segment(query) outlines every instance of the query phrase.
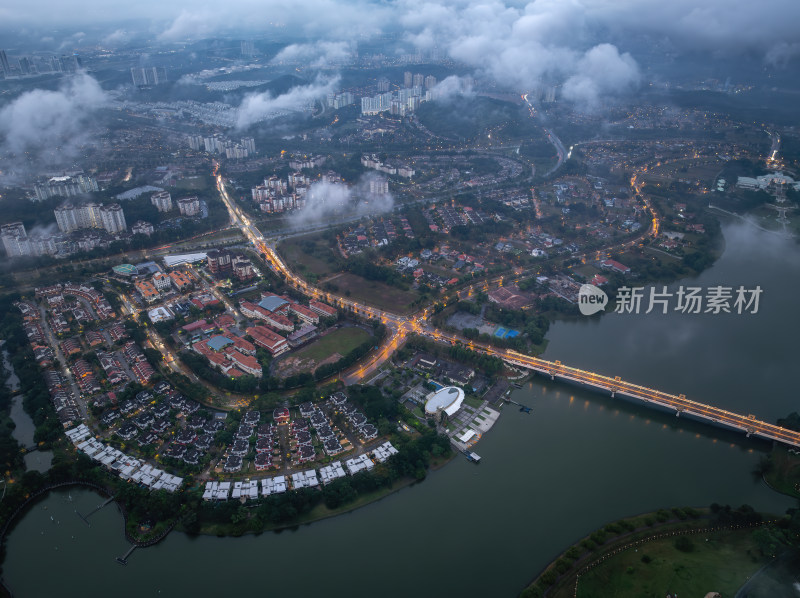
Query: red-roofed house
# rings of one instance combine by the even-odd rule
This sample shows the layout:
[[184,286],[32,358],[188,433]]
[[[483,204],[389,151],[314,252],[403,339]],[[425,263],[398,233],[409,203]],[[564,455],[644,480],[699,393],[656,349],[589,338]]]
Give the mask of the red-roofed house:
[[265,309],[260,306],[250,302],[242,302],[240,305],[240,310],[245,317],[253,319],[260,319],[264,320],[273,313]]
[[254,345],[248,341],[232,334],[229,338],[231,339],[236,350],[241,353],[247,355],[255,355],[256,349]]
[[296,314],[298,318],[306,323],[313,324],[319,324],[319,316],[312,310],[300,304],[293,303],[288,306],[289,311]]
[[620,273],[625,274],[630,273],[630,268],[613,259],[609,259],[602,262],[601,265],[604,268],[611,269]]
[[270,313],[268,316],[263,318],[266,323],[270,325],[279,330],[282,330],[288,332],[292,332],[294,329],[294,324],[286,317],[276,313]]
[[257,359],[249,355],[242,354],[237,351],[231,351],[230,356],[231,360],[238,368],[247,373],[257,377],[262,377],[262,368]]
[[309,308],[323,317],[336,317],[338,314],[337,310],[321,302],[312,299],[309,303]]
[[247,329],[247,334],[253,337],[255,345],[260,346],[268,350],[274,356],[281,354],[289,350],[289,348],[287,340],[271,330],[263,326],[255,326]]
[[231,326],[235,325],[235,319],[231,315],[227,314],[222,314],[213,320],[214,322],[218,328],[227,328]]
[[207,324],[206,319],[202,319],[197,321],[183,326],[182,329],[187,332],[191,332],[201,328]]

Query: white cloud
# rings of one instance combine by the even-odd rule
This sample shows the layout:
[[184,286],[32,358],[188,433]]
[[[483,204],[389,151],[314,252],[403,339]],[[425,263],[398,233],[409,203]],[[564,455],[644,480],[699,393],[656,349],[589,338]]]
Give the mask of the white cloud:
[[362,215],[370,215],[388,212],[394,207],[394,199],[390,193],[378,194],[370,192],[370,182],[382,179],[375,173],[366,173],[352,188],[342,183],[319,182],[312,184],[306,195],[306,205],[300,210],[294,213],[291,218],[294,226],[302,226],[315,223],[335,220],[351,214]]
[[130,34],[124,29],[117,29],[105,37],[104,37],[101,43],[106,46],[115,47],[124,44],[130,40]]
[[87,140],[92,118],[97,110],[107,104],[109,98],[94,78],[83,72],[67,79],[57,91],[38,89],[24,93],[0,110],[0,135],[3,139],[2,150],[15,154],[19,158],[25,156],[34,162],[46,164],[57,164],[71,156],[76,147]]
[[346,63],[351,60],[355,50],[355,44],[351,42],[339,41],[340,42],[319,41],[314,43],[302,44],[292,44],[284,48],[272,59],[271,63],[289,63],[302,62],[316,68],[321,68],[326,66]]
[[238,110],[237,128],[245,128],[268,117],[271,113],[288,110],[293,111],[302,109],[304,105],[324,97],[330,92],[335,90],[339,82],[339,77],[326,80],[320,79],[307,85],[294,87],[284,94],[273,97],[270,92],[255,93],[245,96]]
[[628,53],[620,54],[617,48],[610,44],[601,44],[592,48],[577,62],[575,74],[569,77],[564,84],[562,93],[565,98],[574,102],[585,109],[592,109],[597,106],[601,96],[622,94],[629,91],[638,84],[640,77],[639,69],[636,63]]
[[436,84],[431,90],[431,94],[434,101],[447,102],[459,97],[469,97],[475,95],[471,79],[453,75],[451,75]]
[[222,25],[225,23],[225,19],[221,19],[219,14],[213,11],[199,8],[196,10],[183,10],[159,36],[160,40],[171,41],[186,39],[201,39],[221,30]]

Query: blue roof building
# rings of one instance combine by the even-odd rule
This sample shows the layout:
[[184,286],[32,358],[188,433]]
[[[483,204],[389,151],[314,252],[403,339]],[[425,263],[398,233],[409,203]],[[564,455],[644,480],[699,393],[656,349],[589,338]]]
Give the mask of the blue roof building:
[[219,351],[228,345],[232,344],[233,342],[230,338],[223,336],[219,335],[214,337],[213,337],[207,342],[207,346],[215,351]]
[[259,306],[271,312],[275,311],[281,307],[288,304],[288,301],[276,295],[272,295],[264,298],[258,303]]

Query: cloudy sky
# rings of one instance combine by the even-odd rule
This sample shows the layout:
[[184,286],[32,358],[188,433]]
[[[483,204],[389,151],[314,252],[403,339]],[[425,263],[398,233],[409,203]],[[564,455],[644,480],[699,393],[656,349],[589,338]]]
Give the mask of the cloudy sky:
[[693,52],[708,59],[745,53],[779,65],[800,54],[800,1],[794,0],[597,0],[383,0],[301,0],[293,4],[282,0],[234,0],[221,4],[215,0],[184,0],[116,2],[110,11],[106,0],[31,0],[27,2],[7,2],[0,5],[0,27],[56,39],[70,35],[75,45],[92,37],[111,46],[122,44],[138,35],[165,43],[223,35],[278,35],[299,40],[281,52],[281,61],[301,60],[320,66],[340,62],[354,50],[357,43],[387,32],[395,33],[410,49],[428,50],[437,47],[462,63],[508,87],[523,90],[543,79],[564,84],[564,96],[587,103],[602,95],[625,91],[639,84],[642,68],[626,41],[631,39],[650,40],[675,52]]

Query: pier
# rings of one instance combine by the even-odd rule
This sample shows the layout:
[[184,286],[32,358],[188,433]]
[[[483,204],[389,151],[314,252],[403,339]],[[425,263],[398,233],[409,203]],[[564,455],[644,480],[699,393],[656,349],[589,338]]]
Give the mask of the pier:
[[115,557],[117,562],[122,565],[127,565],[128,559],[137,547],[134,543],[125,554],[121,557]]
[[519,411],[522,412],[527,413],[531,413],[532,409],[532,408],[517,402],[509,398],[505,398],[504,401],[508,403],[513,404],[519,407]]
[[90,522],[88,521],[89,517],[99,511],[113,501],[115,497],[111,496],[103,504],[99,505],[93,510],[85,516],[80,514],[76,509],[75,513],[90,527]]

